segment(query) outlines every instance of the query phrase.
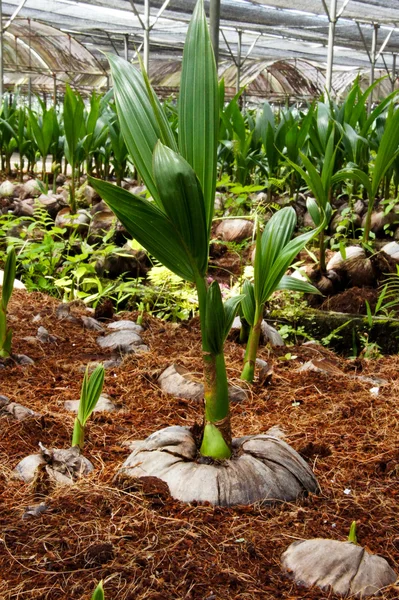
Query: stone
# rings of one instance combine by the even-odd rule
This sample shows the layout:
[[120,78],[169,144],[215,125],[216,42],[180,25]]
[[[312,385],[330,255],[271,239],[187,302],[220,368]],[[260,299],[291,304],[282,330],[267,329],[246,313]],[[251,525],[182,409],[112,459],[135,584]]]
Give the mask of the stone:
[[[117,409],[115,405],[109,398],[106,394],[101,394],[99,399],[93,411],[94,412],[113,412]],[[77,413],[80,401],[81,400],[75,400],[71,401],[64,401],[64,408],[71,412]]]
[[245,219],[235,218],[233,219],[228,219],[221,221],[216,230],[216,237],[224,241],[234,242],[238,243],[248,238],[252,237],[254,225],[252,221]]
[[83,325],[86,329],[94,331],[103,332],[104,330],[102,325],[95,318],[91,317],[82,316],[81,319]]
[[145,440],[137,444],[119,472],[124,477],[140,478],[145,477],[157,477],[167,484],[173,497],[183,502],[208,502],[214,505],[228,506],[253,504],[254,502],[271,503],[278,501],[294,501],[303,494],[319,492],[319,486],[309,466],[290,446],[280,439],[268,434],[242,437],[233,440],[233,456],[230,460],[197,462],[197,445],[188,427],[171,426],[154,433]]
[[49,507],[43,501],[42,503],[35,505],[28,506],[24,512],[21,519],[25,520],[33,517],[37,517],[42,515],[43,513],[47,511]]
[[397,576],[386,560],[380,556],[372,554],[357,544],[333,540],[316,538],[310,540],[296,541],[282,554],[282,567],[299,585],[309,587],[317,586],[326,593],[333,592],[340,595],[361,598],[379,594],[383,588],[395,583]]

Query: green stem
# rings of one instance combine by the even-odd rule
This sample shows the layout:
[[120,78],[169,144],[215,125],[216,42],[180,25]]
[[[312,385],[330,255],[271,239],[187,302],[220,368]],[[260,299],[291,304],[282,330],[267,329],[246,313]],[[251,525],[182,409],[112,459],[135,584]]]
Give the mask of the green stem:
[[320,272],[324,274],[326,271],[326,266],[325,245],[325,235],[324,231],[321,231],[319,235],[319,264]]
[[70,206],[71,212],[72,214],[76,214],[76,208],[75,187],[75,176],[74,169],[72,166],[72,175],[70,187]]
[[84,445],[84,426],[83,426],[78,418],[76,418],[74,424],[73,434],[72,439],[72,446],[78,445],[82,449]]
[[374,199],[369,198],[369,200],[366,219],[365,224],[363,235],[363,243],[368,243],[371,225],[371,218],[374,205]]
[[255,321],[255,325],[251,326],[248,343],[246,349],[243,369],[241,375],[241,380],[243,380],[252,383],[254,379],[255,368],[257,351],[258,349],[261,331],[261,326],[263,318],[263,311],[264,305],[262,305],[256,310]]
[[206,309],[207,287],[204,278],[198,277],[196,284],[198,296],[200,317],[204,371],[205,424],[200,452],[203,456],[207,456],[216,459],[228,459],[231,455],[231,432],[227,376],[223,351],[215,355],[210,350],[207,339],[205,321]]

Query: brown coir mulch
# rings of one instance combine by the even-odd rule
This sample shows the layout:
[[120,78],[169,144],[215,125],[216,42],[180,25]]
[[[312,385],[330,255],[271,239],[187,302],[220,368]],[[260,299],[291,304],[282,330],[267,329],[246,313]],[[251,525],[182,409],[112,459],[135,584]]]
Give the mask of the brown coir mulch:
[[[399,356],[371,360],[345,361],[320,348],[302,347],[273,353],[264,347],[259,354],[273,366],[274,374],[269,386],[254,385],[247,401],[232,406],[232,423],[235,435],[260,433],[277,424],[285,431],[288,441],[311,463],[323,491],[319,495],[276,506],[246,506],[227,509],[201,505],[183,505],[172,499],[157,481],[131,489],[119,489],[113,478],[129,452],[123,442],[143,437],[170,424],[191,425],[202,417],[199,403],[164,396],[153,381],[158,370],[177,360],[198,375],[201,370],[198,322],[175,326],[148,317],[144,337],[152,352],[126,357],[121,367],[106,370],[105,391],[120,407],[119,413],[93,415],[88,425],[84,453],[95,465],[94,473],[69,488],[37,484],[29,486],[12,478],[11,472],[21,458],[38,450],[39,440],[47,447],[67,448],[70,442],[74,418],[62,408],[65,400],[78,398],[83,368],[88,362],[105,358],[95,343],[97,334],[55,317],[56,300],[35,293],[15,292],[9,307],[14,333],[14,351],[28,354],[36,361],[34,366],[0,369],[0,393],[39,412],[43,416],[19,422],[0,415],[0,599],[89,599],[98,580],[105,579],[106,600],[228,600],[323,599],[336,597],[330,593],[299,588],[280,572],[280,555],[294,539],[322,537],[345,540],[352,520],[357,520],[359,543],[386,558],[394,569],[399,570],[399,427]],[[239,377],[242,349],[231,341],[227,343],[228,376],[234,381]],[[336,367],[333,375],[297,370],[308,359],[325,360]],[[39,323],[59,338],[55,344],[43,344],[23,339],[36,334]],[[41,516],[22,519],[27,507],[44,501],[49,507]],[[377,397],[370,392],[373,382],[351,376],[357,375],[386,379]],[[399,599],[399,586],[384,591],[382,599]],[[40,313],[43,321],[34,324],[31,319]]]

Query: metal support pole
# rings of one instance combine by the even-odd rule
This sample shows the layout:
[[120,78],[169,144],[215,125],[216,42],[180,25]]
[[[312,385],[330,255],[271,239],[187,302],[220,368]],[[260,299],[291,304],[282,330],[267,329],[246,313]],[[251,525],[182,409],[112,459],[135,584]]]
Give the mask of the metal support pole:
[[56,75],[57,74],[53,73],[53,106],[56,107],[57,105],[57,84]]
[[219,55],[219,39],[220,17],[220,0],[210,0],[209,18],[210,20],[210,35],[215,57],[216,64],[218,67]]
[[392,93],[395,89],[396,77],[396,66],[397,54],[395,53],[393,53],[392,58],[392,80],[391,78]]
[[128,34],[125,34],[124,37],[124,57],[127,62],[128,60],[128,41],[129,37]]
[[150,33],[150,0],[145,0],[144,3],[144,65],[147,75],[149,72],[149,67]]
[[334,55],[335,29],[337,20],[337,0],[331,0],[329,15],[329,29],[328,44],[327,59],[326,82],[326,89],[328,94],[331,94],[332,84],[332,75]]
[[[370,57],[371,61],[370,72],[370,79],[369,83],[370,87],[374,82],[375,78],[375,67],[377,51],[377,45],[379,24],[373,24],[373,30],[371,52]],[[373,98],[373,91],[371,91],[368,100],[368,114],[370,114],[372,106]]]
[[2,104],[4,89],[4,83],[3,62],[3,36],[2,13],[2,0],[0,0],[0,105]]
[[237,95],[238,94],[240,90],[241,69],[242,63],[241,64],[242,43],[242,32],[243,31],[239,30],[237,31],[238,35],[237,56],[236,68],[237,68],[236,90]]

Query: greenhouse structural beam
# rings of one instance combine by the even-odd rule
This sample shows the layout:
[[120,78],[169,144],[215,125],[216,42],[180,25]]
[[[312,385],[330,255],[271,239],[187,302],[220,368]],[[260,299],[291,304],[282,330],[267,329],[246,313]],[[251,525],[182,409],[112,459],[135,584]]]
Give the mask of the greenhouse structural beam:
[[128,42],[129,38],[128,34],[125,34],[124,37],[124,57],[127,62],[128,60],[128,53],[129,51],[128,46]]
[[214,52],[216,64],[218,67],[219,57],[219,41],[220,19],[220,0],[210,0],[209,16],[210,26],[210,32],[211,40]]

